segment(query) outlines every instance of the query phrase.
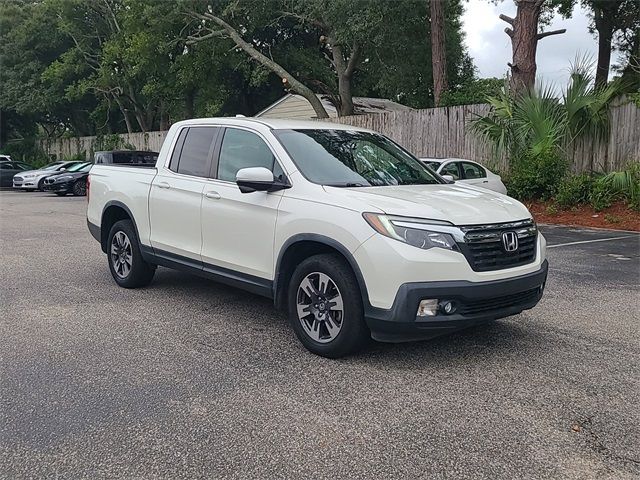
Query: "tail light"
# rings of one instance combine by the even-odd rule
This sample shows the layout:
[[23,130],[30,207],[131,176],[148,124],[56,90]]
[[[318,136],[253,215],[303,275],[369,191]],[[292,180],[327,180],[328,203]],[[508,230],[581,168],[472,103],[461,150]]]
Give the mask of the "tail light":
[[86,185],[86,190],[87,202],[89,202],[90,190],[90,182],[91,176],[89,175],[87,176]]

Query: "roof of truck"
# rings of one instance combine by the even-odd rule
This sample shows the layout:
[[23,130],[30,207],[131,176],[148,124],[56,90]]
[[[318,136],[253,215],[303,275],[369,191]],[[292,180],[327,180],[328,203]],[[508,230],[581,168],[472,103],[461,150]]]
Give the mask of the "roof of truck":
[[238,117],[225,117],[211,118],[191,119],[178,122],[173,125],[205,125],[209,124],[234,125],[254,125],[259,124],[275,130],[282,129],[322,129],[347,130],[370,131],[370,130],[350,125],[317,120],[298,120],[282,119],[266,118],[244,117],[240,116]]

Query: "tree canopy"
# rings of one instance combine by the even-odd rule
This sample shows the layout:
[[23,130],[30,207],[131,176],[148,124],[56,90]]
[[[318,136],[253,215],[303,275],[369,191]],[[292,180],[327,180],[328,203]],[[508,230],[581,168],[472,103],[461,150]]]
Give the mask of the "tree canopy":
[[[365,0],[207,0],[180,0],[174,3],[149,0],[7,0],[0,2],[0,110],[3,138],[31,135],[36,131],[50,136],[100,134],[161,129],[178,120],[198,116],[254,114],[294,88],[294,81],[330,99],[342,115],[352,113],[352,95],[389,98],[415,108],[433,106],[429,9],[427,0],[399,0],[392,2],[373,2]],[[475,81],[473,65],[464,48],[461,28],[462,0],[449,0],[446,5],[445,28],[448,79],[452,92]],[[290,74],[288,82],[266,62],[256,61],[229,32],[234,31],[246,45]],[[211,17],[218,18],[230,27],[226,30]]]

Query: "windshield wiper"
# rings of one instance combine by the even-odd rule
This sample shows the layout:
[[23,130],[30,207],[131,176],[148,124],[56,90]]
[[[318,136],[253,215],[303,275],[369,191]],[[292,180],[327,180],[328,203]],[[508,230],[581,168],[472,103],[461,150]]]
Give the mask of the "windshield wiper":
[[353,182],[345,182],[343,183],[325,183],[324,185],[328,186],[337,187],[349,188],[352,187],[361,187],[370,186],[361,183]]

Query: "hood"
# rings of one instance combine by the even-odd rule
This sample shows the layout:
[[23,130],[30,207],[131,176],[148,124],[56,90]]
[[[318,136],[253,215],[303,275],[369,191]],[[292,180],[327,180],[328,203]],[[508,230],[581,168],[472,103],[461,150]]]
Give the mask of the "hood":
[[30,174],[40,175],[49,173],[51,175],[52,175],[59,172],[54,171],[50,171],[41,169],[35,169],[37,170],[33,170],[23,171],[18,174],[18,175],[22,176]]
[[435,185],[421,185],[343,188],[334,188],[352,199],[360,201],[391,215],[442,220],[458,225],[501,223],[531,218],[531,215],[523,204],[505,195],[469,185],[455,184],[439,184]]

